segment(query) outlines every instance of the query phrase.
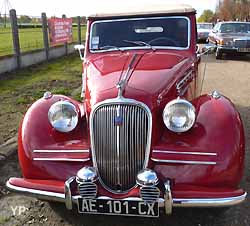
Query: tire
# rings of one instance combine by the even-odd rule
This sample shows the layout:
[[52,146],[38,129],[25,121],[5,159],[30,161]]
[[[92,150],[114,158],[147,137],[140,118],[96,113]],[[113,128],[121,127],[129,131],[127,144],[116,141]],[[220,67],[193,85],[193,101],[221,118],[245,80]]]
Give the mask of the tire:
[[217,48],[216,53],[215,52],[216,59],[222,59],[223,52],[222,51],[222,50]]

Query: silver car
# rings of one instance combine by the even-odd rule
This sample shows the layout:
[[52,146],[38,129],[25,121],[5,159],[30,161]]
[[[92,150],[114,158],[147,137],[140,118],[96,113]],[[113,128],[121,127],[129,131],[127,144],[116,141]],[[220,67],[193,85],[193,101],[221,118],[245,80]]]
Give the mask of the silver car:
[[217,46],[216,55],[216,59],[221,59],[224,53],[230,53],[237,54],[235,53],[246,54],[250,54],[250,22],[218,22],[220,23],[216,24],[212,31],[210,32],[209,37],[209,43],[214,44]]
[[211,23],[198,23],[197,26],[197,34],[198,42],[207,42],[209,35],[209,34],[213,28],[213,24]]

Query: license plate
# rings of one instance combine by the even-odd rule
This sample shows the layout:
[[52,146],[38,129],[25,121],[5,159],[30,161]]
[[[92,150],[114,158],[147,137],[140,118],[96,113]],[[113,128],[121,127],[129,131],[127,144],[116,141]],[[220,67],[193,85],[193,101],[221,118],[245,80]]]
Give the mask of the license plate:
[[250,52],[250,48],[240,48],[239,47],[238,52]]
[[115,200],[108,200],[98,199],[88,200],[80,198],[78,200],[78,209],[79,213],[97,214],[112,215],[134,216],[151,217],[159,217],[159,207],[158,202],[152,203],[146,203],[142,201],[137,201]]

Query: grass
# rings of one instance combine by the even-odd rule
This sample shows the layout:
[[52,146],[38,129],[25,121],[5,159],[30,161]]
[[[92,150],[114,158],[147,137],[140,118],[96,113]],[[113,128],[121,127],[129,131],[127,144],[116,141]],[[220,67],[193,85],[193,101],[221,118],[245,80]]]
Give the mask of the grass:
[[[21,52],[26,52],[32,50],[44,48],[43,45],[43,37],[42,28],[27,28],[23,29],[19,29],[19,36]],[[12,37],[11,28],[0,28],[0,56],[8,55],[9,54],[13,54],[13,48]],[[73,27],[73,42],[76,42],[78,39],[78,34],[77,27]],[[86,26],[83,26],[81,31],[82,35],[82,40],[85,40]]]
[[45,63],[15,72],[0,76],[0,101],[1,105],[0,112],[0,143],[9,139],[15,135],[20,121],[23,115],[32,103],[43,96],[44,92],[50,91],[54,94],[61,94],[69,96],[77,100],[81,100],[80,96],[80,92],[75,92],[81,85],[81,62],[78,55],[73,55],[58,59],[49,63]]
[[10,217],[0,217],[0,225],[4,225],[6,223],[10,220]]
[[14,53],[13,52],[13,47],[12,40],[11,29],[9,28],[0,28],[0,56],[10,54]]
[[0,81],[0,96],[9,95],[16,96],[15,100],[17,104],[29,104],[41,97],[45,91],[51,91],[52,93],[56,93],[66,95],[70,95],[74,89],[78,88],[81,84],[81,62],[78,56],[74,55],[75,56],[70,56],[59,59],[47,64],[45,63],[25,69],[15,73],[8,74],[7,78],[3,78]]

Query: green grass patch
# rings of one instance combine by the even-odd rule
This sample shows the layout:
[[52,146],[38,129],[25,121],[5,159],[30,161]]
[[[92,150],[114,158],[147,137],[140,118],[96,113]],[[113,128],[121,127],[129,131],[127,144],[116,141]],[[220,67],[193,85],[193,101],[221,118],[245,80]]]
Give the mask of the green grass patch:
[[[42,28],[22,28],[24,29],[19,29],[19,37],[21,52],[25,52],[33,50],[40,49],[44,48]],[[8,55],[9,54],[13,54],[13,48],[11,28],[0,28],[0,56]],[[78,40],[78,32],[77,27],[73,27],[73,42],[77,42]],[[81,32],[82,40],[85,40],[86,26],[82,26]]]
[[10,217],[0,217],[0,225],[4,225],[6,223],[10,220]]
[[0,28],[0,56],[11,54],[13,53],[13,46],[12,39],[11,28]]
[[[44,92],[50,90],[56,93],[60,93],[65,95],[69,95],[72,89],[79,87],[81,84],[81,62],[78,56],[75,55],[62,58],[54,61],[50,63],[45,63],[22,70],[18,72],[9,74],[5,79],[0,80],[0,94],[17,92],[20,96],[22,93],[25,97],[25,94],[34,96],[36,98],[41,97]],[[22,98],[16,102],[25,102]]]
[[16,134],[18,126],[23,115],[28,109],[32,103],[41,98],[46,91],[50,91],[54,94],[59,94],[66,95],[81,101],[79,87],[81,87],[82,79],[81,77],[82,71],[81,61],[77,53],[74,55],[68,56],[60,59],[54,60],[48,63],[45,63],[27,68],[14,73],[11,73],[0,76],[0,101],[1,105],[0,112],[0,140],[6,141]]

